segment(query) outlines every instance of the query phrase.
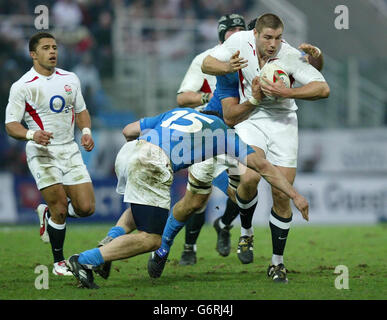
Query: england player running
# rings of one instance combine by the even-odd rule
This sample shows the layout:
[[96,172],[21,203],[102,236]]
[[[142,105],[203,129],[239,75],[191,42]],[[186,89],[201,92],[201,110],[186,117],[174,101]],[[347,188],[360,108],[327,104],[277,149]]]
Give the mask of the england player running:
[[[321,73],[303,60],[300,52],[282,40],[283,24],[280,18],[273,14],[264,14],[258,18],[253,31],[240,32],[232,36],[221,46],[209,56],[204,59],[202,69],[207,73],[218,75],[238,71],[240,83],[239,90],[241,102],[248,101],[258,106],[247,119],[234,127],[236,131],[244,142],[256,147],[256,151],[263,157],[267,159],[281,171],[290,183],[294,182],[296,173],[298,141],[298,130],[295,99],[303,99],[314,100],[329,97],[329,87]],[[276,188],[272,187],[273,206],[269,221],[272,237],[273,254],[271,263],[268,268],[268,274],[275,282],[287,282],[286,270],[284,264],[283,255],[292,217],[292,212],[288,198]],[[266,98],[261,101],[252,100],[251,85],[264,65],[274,61],[284,69],[291,78],[302,85],[297,88],[286,88],[281,80],[275,83],[265,81],[261,86],[263,93],[269,95],[284,99],[271,100]],[[252,217],[258,201],[257,188],[260,176],[249,170],[241,178],[241,186],[238,190],[236,197],[240,208],[241,216]],[[253,236],[252,232],[246,236],[246,242],[252,242]]]
[[[202,73],[201,66],[204,58],[217,48],[218,45],[201,53],[195,57],[186,73],[178,91],[177,98],[177,103],[183,107],[199,107],[199,109],[212,110],[222,113],[220,103],[219,97],[213,97],[216,83],[216,77]],[[235,196],[232,188],[233,180],[231,176],[227,192],[229,196],[224,214],[216,221],[215,226],[218,236],[217,244],[216,248],[222,256],[227,256],[230,251],[230,239],[229,226],[238,214],[239,209],[235,201]],[[205,213],[206,205],[204,204],[197,213],[191,216],[185,227],[185,244],[179,264],[183,265],[191,265],[196,263],[196,243],[200,232],[205,220]],[[221,44],[233,34],[246,29],[244,17],[238,14],[229,14],[221,17],[218,22],[218,31],[219,43]],[[210,184],[207,188],[198,189],[189,181],[187,185],[187,192],[196,192],[200,194],[207,193],[211,193],[211,180]],[[228,223],[222,230],[217,226],[221,218]],[[213,163],[209,163],[206,171],[215,169]],[[194,170],[194,167],[188,170]]]
[[[82,95],[79,79],[74,73],[56,68],[58,56],[56,39],[50,34],[42,32],[34,35],[30,38],[29,45],[30,55],[33,61],[33,67],[16,82],[12,86],[10,91],[9,102],[6,108],[6,131],[12,138],[29,141],[26,145],[26,151],[28,166],[47,205],[42,204],[38,206],[37,211],[40,222],[40,237],[45,242],[50,242],[54,261],[53,274],[58,275],[72,275],[64,262],[63,250],[66,228],[66,216],[85,217],[94,213],[95,201],[92,183],[88,172],[84,164],[77,144],[74,140],[74,122],[82,132],[81,144],[86,151],[92,151],[94,144],[91,134],[91,120]],[[27,124],[28,130],[21,124],[22,120]]]
[[[235,165],[236,160],[258,172],[270,183],[274,185],[290,197],[305,219],[308,219],[308,203],[288,182],[277,169],[266,160],[262,158],[251,148],[242,142],[232,129],[228,128],[221,119],[214,115],[201,113],[191,108],[177,108],[151,118],[145,118],[130,124],[124,128],[123,133],[128,141],[121,149],[117,155],[115,168],[118,180],[117,192],[124,195],[124,201],[131,204],[131,219],[139,233],[118,236],[103,246],[85,251],[78,255],[71,256],[68,260],[68,264],[74,274],[81,282],[84,287],[96,289],[92,269],[110,261],[127,258],[143,253],[155,250],[161,246],[164,253],[169,250],[162,244],[161,238],[166,223],[182,227],[185,223],[181,220],[176,220],[173,213],[168,216],[170,205],[170,187],[173,181],[173,173],[201,161],[220,155],[225,155],[227,163]],[[162,265],[151,256],[147,271],[152,270],[153,261],[157,268]],[[167,230],[168,245],[173,237]],[[167,255],[166,253],[159,259],[165,263]],[[159,257],[156,253],[153,257]]]
[[[224,167],[218,165],[212,160],[206,161],[192,165],[189,169],[189,179],[186,192],[183,198],[179,200],[177,208],[184,211],[194,213],[186,223],[185,245],[180,264],[192,264],[196,263],[196,250],[195,245],[201,228],[204,223],[204,211],[212,189],[211,185],[213,180]],[[246,119],[256,107],[247,101],[243,104],[239,104],[239,83],[238,72],[217,76],[216,87],[211,100],[203,109],[218,112],[224,119],[225,123],[231,127]],[[214,226],[217,233],[217,240],[216,249],[220,255],[225,257],[229,255],[231,249],[230,232],[233,221],[239,213],[239,209],[235,199],[235,191],[239,184],[239,175],[229,175],[229,183],[227,192],[229,196],[224,214],[214,221]],[[241,235],[238,242],[237,254],[240,261],[244,264],[253,262],[252,221],[252,216],[241,215]],[[307,58],[314,54],[312,65],[318,68],[322,68],[322,55],[318,48],[309,44],[304,44],[299,46]],[[253,23],[249,23],[249,30],[254,30],[256,18]],[[225,38],[231,36],[226,33]],[[223,21],[227,24],[227,20],[221,19]]]

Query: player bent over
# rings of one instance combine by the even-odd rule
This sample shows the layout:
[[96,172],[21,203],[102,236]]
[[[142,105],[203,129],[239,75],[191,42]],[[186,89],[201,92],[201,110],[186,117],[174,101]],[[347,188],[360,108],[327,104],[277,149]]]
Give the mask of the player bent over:
[[[135,234],[124,234],[118,236],[108,243],[100,247],[85,251],[78,255],[71,256],[68,260],[68,264],[75,277],[79,280],[84,287],[91,288],[99,287],[94,283],[92,270],[105,263],[115,260],[128,258],[143,253],[153,251],[160,247],[164,228],[167,221],[174,219],[172,214],[168,219],[168,214],[170,207],[170,189],[173,179],[173,173],[201,161],[224,154],[245,164],[258,172],[266,179],[290,197],[306,219],[308,219],[308,203],[287,181],[279,171],[240,140],[233,130],[228,128],[221,119],[214,115],[204,114],[189,108],[177,108],[152,118],[146,118],[130,124],[124,128],[123,132],[128,142],[121,149],[116,157],[117,192],[124,195],[124,201],[131,204],[131,218],[139,232]],[[166,254],[161,259],[166,260]]]
[[[58,275],[72,275],[64,262],[63,250],[66,228],[66,216],[85,217],[94,213],[95,201],[93,188],[89,174],[83,162],[79,148],[74,139],[74,122],[83,133],[81,143],[86,151],[92,151],[94,144],[90,129],[92,123],[81,92],[80,81],[74,73],[56,68],[58,55],[56,40],[50,33],[38,33],[31,37],[29,44],[30,55],[33,61],[33,67],[11,86],[9,102],[6,108],[6,131],[12,138],[29,141],[26,145],[26,151],[28,166],[47,205],[43,204],[38,206],[37,211],[40,222],[40,237],[45,242],[50,242],[54,261],[53,274]],[[23,120],[27,124],[28,130],[21,124]]]
[[[178,104],[183,107],[197,107],[201,110],[213,110],[222,114],[220,102],[219,98],[215,94],[215,85],[217,85],[217,77],[202,73],[201,66],[204,58],[214,50],[218,45],[199,54],[195,57],[186,73],[178,91],[177,98]],[[232,188],[233,180],[229,178],[230,183],[226,194],[228,197],[224,214],[215,221],[214,226],[218,236],[216,248],[220,255],[224,256],[228,256],[231,248],[230,239],[231,222],[236,218],[239,213],[239,209],[236,203],[235,196]],[[196,263],[197,240],[205,220],[205,216],[206,206],[203,206],[201,211],[197,211],[187,222],[185,226],[185,240],[184,247],[179,264],[182,265],[192,265]],[[233,13],[220,17],[218,24],[218,33],[219,43],[221,44],[233,34],[242,30],[246,30],[246,24],[243,16]],[[205,168],[209,171],[218,169],[213,164],[209,163]],[[201,192],[211,192],[211,179],[209,188],[202,188]],[[186,188],[191,188],[189,182]],[[218,103],[218,107],[214,106]],[[222,220],[226,225],[222,224]],[[222,228],[218,225],[222,225]]]

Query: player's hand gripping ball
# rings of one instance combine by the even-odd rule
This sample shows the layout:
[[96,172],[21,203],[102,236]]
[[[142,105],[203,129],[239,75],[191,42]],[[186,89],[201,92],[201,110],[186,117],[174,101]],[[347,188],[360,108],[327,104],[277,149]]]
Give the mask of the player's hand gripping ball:
[[[261,84],[262,82],[262,78],[265,78],[270,81],[274,83],[276,83],[280,78],[284,84],[286,88],[290,88],[290,80],[288,74],[281,67],[274,63],[266,63],[262,69],[261,70],[260,74]],[[267,94],[265,94],[266,97],[271,100],[279,101],[284,100],[284,98],[272,96]]]

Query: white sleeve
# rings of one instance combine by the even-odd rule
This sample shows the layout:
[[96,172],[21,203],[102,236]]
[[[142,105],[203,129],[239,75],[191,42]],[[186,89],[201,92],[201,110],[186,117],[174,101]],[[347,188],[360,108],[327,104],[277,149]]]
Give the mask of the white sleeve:
[[176,93],[188,92],[186,91],[198,92],[201,88],[205,79],[205,76],[201,69],[201,63],[203,59],[200,59],[200,56],[196,56],[192,62],[184,77],[179,89]]
[[24,116],[25,110],[25,91],[22,86],[20,86],[15,83],[11,86],[10,92],[9,99],[8,103],[6,107],[6,112],[5,123],[15,122],[15,121],[20,123],[22,120]]
[[305,85],[311,82],[316,81],[327,82],[323,76],[320,72],[307,62],[303,59],[301,53],[292,53],[287,56],[286,60],[289,60],[285,64],[290,67],[289,70],[289,74],[291,74],[296,81],[302,85]]
[[240,46],[241,40],[239,34],[239,32],[232,34],[224,43],[215,48],[213,52],[210,55],[215,58],[221,61],[229,61],[231,57],[236,51],[240,50]]
[[74,73],[76,88],[76,94],[74,103],[75,113],[79,113],[85,110],[86,109],[86,105],[82,94],[80,81],[78,77],[75,73]]

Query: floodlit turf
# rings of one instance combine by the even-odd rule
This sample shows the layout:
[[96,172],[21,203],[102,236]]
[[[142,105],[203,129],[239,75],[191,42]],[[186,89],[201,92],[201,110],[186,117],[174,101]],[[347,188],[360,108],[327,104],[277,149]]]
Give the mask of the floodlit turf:
[[[242,265],[237,258],[236,249],[239,232],[239,227],[232,228],[232,251],[229,257],[221,257],[215,250],[216,235],[212,226],[206,225],[202,231],[198,243],[198,263],[194,266],[181,266],[177,263],[181,255],[184,231],[180,233],[176,239],[163,275],[160,279],[153,280],[148,277],[146,268],[148,253],[130,259],[114,262],[109,280],[105,280],[96,275],[95,282],[102,287],[98,290],[77,289],[75,277],[57,277],[52,274],[51,255],[50,245],[42,243],[38,235],[38,226],[0,226],[0,299],[70,299],[80,300],[99,299],[126,300],[191,299],[200,300],[229,299],[233,300],[312,299],[330,300],[335,299],[387,299],[387,225],[367,226],[301,226],[293,226],[289,234],[285,259],[289,281],[287,285],[274,283],[266,277],[266,271],[271,255],[271,240],[269,228],[255,227],[254,262],[248,265]],[[68,223],[65,247],[65,257],[95,247],[98,241],[104,237],[110,225]],[[339,290],[334,287],[335,278],[340,275],[333,273],[338,265],[348,266],[349,276],[349,290]],[[35,279],[40,275],[33,272],[38,265],[45,265],[49,267],[49,289],[36,290]]]

